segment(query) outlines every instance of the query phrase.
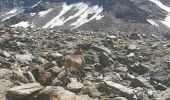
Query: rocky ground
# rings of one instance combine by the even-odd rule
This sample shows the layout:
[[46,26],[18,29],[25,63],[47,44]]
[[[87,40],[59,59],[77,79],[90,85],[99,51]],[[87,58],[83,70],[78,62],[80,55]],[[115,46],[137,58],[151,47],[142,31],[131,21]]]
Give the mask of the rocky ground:
[[[125,35],[114,34],[104,33],[106,32],[77,31],[73,32],[68,30],[60,30],[54,29],[44,30],[28,30],[21,28],[15,29],[7,26],[1,25],[0,28],[0,94],[0,100],[166,100],[170,99],[170,42],[167,38],[161,39],[155,35],[151,34],[134,34],[136,33]],[[63,59],[65,55],[72,53],[76,50],[77,47],[81,47],[84,51],[86,62],[84,69],[83,82],[78,82],[73,72],[70,78],[69,76],[70,83],[66,83],[64,81],[66,77],[63,68]]]

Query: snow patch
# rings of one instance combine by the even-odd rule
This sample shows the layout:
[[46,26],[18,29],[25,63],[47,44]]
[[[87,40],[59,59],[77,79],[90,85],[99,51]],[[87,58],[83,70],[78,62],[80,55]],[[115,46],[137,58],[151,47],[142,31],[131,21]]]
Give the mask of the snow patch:
[[170,7],[169,7],[165,5],[161,2],[158,0],[148,0],[154,3],[160,7],[162,9],[168,12],[168,14],[164,20],[162,21],[161,22],[167,26],[170,27]]
[[159,26],[155,21],[151,19],[147,19],[147,20],[151,25],[155,26]]
[[15,14],[16,13],[18,9],[16,8],[13,9],[6,14],[6,15],[11,14]]
[[39,12],[38,16],[39,15],[41,17],[43,17],[53,10],[54,9],[47,9],[49,10]]
[[30,13],[30,16],[35,16],[37,14],[35,13]]
[[[63,7],[62,11],[55,17],[50,21],[43,26],[43,28],[52,28],[56,26],[60,26],[65,24],[66,22],[78,17],[78,19],[74,22],[71,24],[74,28],[76,28],[94,19],[99,20],[103,17],[105,17],[101,14],[103,10],[103,8],[98,6],[98,5],[93,6],[89,6],[89,3],[85,3],[81,2],[80,3],[76,3],[74,4],[68,5],[65,3],[63,3],[62,7],[63,5]],[[65,14],[71,10],[75,10],[76,14],[75,12],[72,16],[70,16],[67,18],[64,17],[64,13]]]
[[40,1],[38,2],[34,5],[30,8],[33,8],[42,2],[43,1]]
[[23,22],[20,22],[14,25],[11,26],[14,27],[22,27],[26,28],[30,26],[29,23],[30,22],[26,22],[22,21]]

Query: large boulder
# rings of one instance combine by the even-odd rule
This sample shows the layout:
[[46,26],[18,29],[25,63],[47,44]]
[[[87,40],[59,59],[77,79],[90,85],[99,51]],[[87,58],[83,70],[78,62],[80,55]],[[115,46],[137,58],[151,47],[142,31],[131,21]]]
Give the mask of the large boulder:
[[97,88],[94,83],[93,83],[90,81],[85,81],[84,84],[83,88],[81,89],[81,93],[84,94],[88,94],[89,96],[94,98],[102,96],[101,95],[101,94],[97,89]]
[[95,99],[91,99],[90,97],[83,95],[79,96],[74,93],[64,89],[64,88],[56,86],[48,86],[44,88],[43,87],[42,91],[40,91],[36,98],[33,98],[33,100],[97,100]]
[[170,88],[167,89],[160,94],[158,96],[157,100],[170,100]]
[[27,97],[33,93],[37,92],[38,91],[43,88],[39,83],[28,83],[30,84],[25,84],[12,88],[8,90],[7,95],[6,93],[7,98],[9,98],[13,100],[14,98],[14,100],[23,99]]
[[150,89],[154,89],[152,90],[156,89],[149,83],[149,81],[142,77],[137,77],[135,78],[134,78],[130,84],[130,86],[135,87],[133,88],[141,87],[145,87]]
[[103,52],[99,55],[99,60],[100,64],[101,64],[105,67],[111,66],[114,62],[110,56],[109,58],[109,55],[107,53]]
[[122,85],[111,81],[104,81],[106,85],[106,89],[108,86],[108,91],[112,92],[114,95],[119,95],[123,97],[129,98],[133,97],[135,90]]
[[81,90],[83,86],[83,84],[79,82],[78,82],[76,78],[72,78],[71,81],[72,82],[68,84],[67,87],[70,91],[77,92]]

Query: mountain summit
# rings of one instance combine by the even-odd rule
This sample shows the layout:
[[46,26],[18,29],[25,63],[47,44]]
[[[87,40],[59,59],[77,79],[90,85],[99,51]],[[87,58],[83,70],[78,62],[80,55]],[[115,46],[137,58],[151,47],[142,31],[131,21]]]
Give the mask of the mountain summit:
[[[163,22],[167,17],[169,11],[164,7],[167,7],[168,8],[169,1],[165,0],[158,1],[156,0],[144,0],[140,1],[136,0],[28,0],[3,0],[0,2],[1,6],[0,5],[1,13],[0,18],[1,22],[7,23],[15,27],[20,26],[24,27],[39,28],[51,28],[56,27],[64,29],[75,29],[96,30],[112,28],[116,26],[133,25],[131,24],[144,25],[149,25],[165,27],[162,23],[168,26],[167,22]],[[164,6],[163,8],[162,5]]]

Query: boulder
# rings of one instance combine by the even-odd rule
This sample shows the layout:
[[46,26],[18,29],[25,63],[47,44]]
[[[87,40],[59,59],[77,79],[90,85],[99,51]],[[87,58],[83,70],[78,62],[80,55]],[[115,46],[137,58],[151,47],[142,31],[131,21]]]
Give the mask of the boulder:
[[71,83],[68,84],[67,87],[70,91],[77,92],[78,92],[82,89],[83,85],[82,83],[78,82],[76,78],[71,78],[70,81],[71,79]]
[[47,71],[49,72],[53,75],[51,76],[57,76],[63,69],[57,66],[51,68]]
[[136,50],[137,48],[137,46],[135,45],[129,45],[128,50],[131,51],[131,52]]
[[28,79],[24,76],[23,72],[19,71],[14,71],[13,74],[12,78],[14,81],[18,81],[22,83],[29,83]]
[[110,56],[109,58],[109,54],[108,56],[105,52],[102,52],[99,56],[99,60],[100,64],[101,64],[105,67],[107,67],[114,63],[114,62]]
[[8,90],[7,95],[6,93],[7,98],[11,98],[15,100],[15,99],[19,100],[17,99],[25,99],[23,98],[27,97],[33,93],[37,92],[38,91],[43,88],[39,83],[31,83],[27,84],[23,84],[19,86],[15,87],[12,88]]
[[110,50],[102,45],[103,46],[93,45],[92,44],[92,49],[96,51],[103,52],[108,53],[106,54],[111,54],[111,50]]
[[101,94],[97,89],[97,88],[94,83],[93,83],[90,81],[85,81],[84,84],[83,88],[81,89],[81,93],[84,94],[88,94],[89,96],[94,98],[102,96],[101,95]]
[[98,100],[96,99],[92,99],[86,95],[81,95],[79,96],[74,93],[64,89],[64,88],[57,86],[48,86],[44,88],[43,87],[42,91],[40,91],[36,98],[32,99],[35,100],[33,99],[38,100]]
[[13,86],[14,86],[14,83],[9,80],[3,79],[0,78],[0,100],[6,100],[5,97],[6,92]]
[[134,89],[129,88],[117,83],[110,81],[104,81],[107,86],[105,87],[110,87],[111,88],[110,91],[111,92],[116,95],[119,95],[123,97],[127,97],[128,98],[133,96],[135,91]]
[[137,77],[135,78],[134,78],[130,84],[130,86],[135,87],[133,88],[140,87],[145,87],[150,89],[154,89],[152,90],[156,89],[149,83],[149,81],[142,77]]
[[131,66],[132,70],[137,73],[141,75],[142,75],[149,71],[149,67],[146,65],[142,64],[138,62],[132,65]]
[[161,93],[156,97],[158,97],[157,100],[169,100],[170,98],[170,88],[167,89]]
[[150,100],[148,96],[146,95],[148,94],[142,93],[141,92],[137,100]]
[[11,56],[10,53],[9,53],[6,51],[0,51],[0,56],[5,57],[10,57]]
[[46,71],[42,68],[40,67],[38,67],[32,70],[32,74],[33,74],[37,82],[38,82],[42,85],[50,85],[52,82],[52,74],[51,73]]
[[19,54],[15,55],[16,59],[22,63],[25,64],[29,64],[30,60],[31,62],[33,58],[32,54]]

